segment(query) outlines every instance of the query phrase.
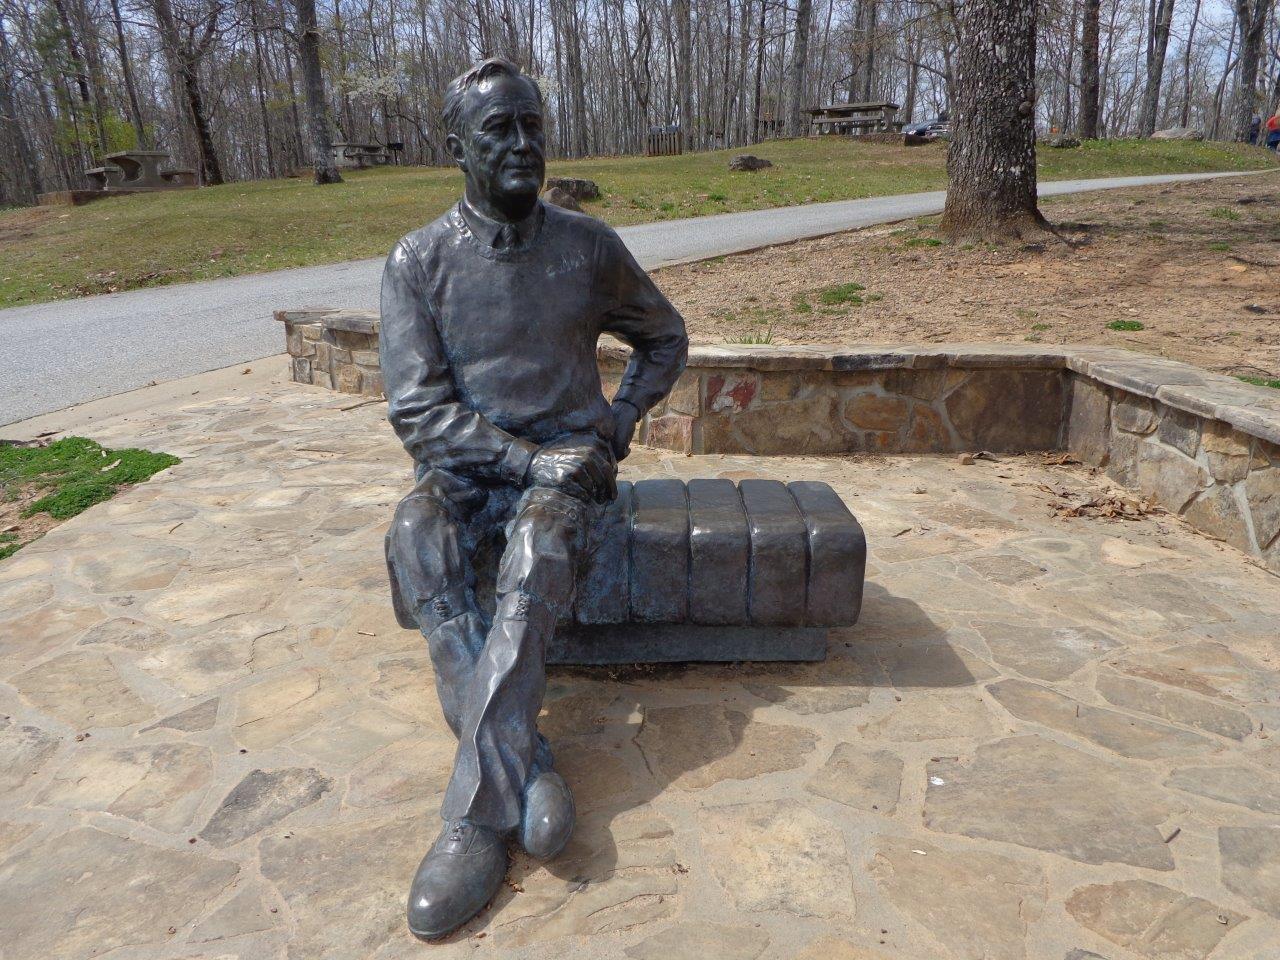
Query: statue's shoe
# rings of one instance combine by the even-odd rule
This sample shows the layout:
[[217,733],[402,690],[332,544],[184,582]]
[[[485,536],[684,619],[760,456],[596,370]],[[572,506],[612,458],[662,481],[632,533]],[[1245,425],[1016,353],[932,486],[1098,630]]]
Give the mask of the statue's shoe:
[[575,824],[575,806],[569,787],[562,777],[554,771],[546,771],[538,774],[525,786],[524,809],[519,831],[519,843],[533,857],[540,860],[550,860],[562,851],[570,838]]
[[420,939],[433,940],[446,936],[480,912],[500,889],[507,870],[506,842],[498,832],[466,820],[448,821],[435,843],[419,865],[411,886],[408,904],[408,924],[411,932]]

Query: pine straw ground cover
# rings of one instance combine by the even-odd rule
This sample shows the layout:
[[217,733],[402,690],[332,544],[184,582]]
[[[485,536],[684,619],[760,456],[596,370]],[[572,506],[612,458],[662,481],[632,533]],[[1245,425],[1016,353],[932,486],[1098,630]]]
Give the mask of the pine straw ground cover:
[[0,441],[0,560],[4,560],[60,522],[75,516],[94,504],[110,499],[120,488],[141,482],[181,461],[172,455],[137,449],[108,450],[90,439],[72,436],[43,445]]

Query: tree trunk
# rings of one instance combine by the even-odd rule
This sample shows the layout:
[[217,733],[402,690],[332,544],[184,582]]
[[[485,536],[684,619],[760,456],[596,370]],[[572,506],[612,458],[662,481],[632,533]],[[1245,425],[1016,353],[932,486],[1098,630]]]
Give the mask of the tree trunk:
[[344,182],[333,161],[328,110],[320,57],[320,37],[317,21],[315,0],[297,0],[299,59],[303,74],[304,91],[307,109],[315,183],[322,185]]
[[812,14],[811,0],[798,0],[796,8],[795,36],[789,73],[789,94],[790,108],[788,116],[788,134],[793,137],[803,136],[806,132],[805,114],[806,70],[809,53],[809,44]]
[[[260,35],[261,31],[258,16],[258,0],[250,0],[249,4],[254,54],[257,101],[260,122],[262,127],[267,173],[268,178],[275,177],[277,172],[268,113],[266,104],[265,77]],[[113,4],[118,0],[112,0]]]
[[74,28],[63,0],[52,0],[63,31],[70,64],[73,70],[82,106],[88,118],[94,125],[98,149],[102,154],[107,152],[106,138],[101,116],[96,108],[89,86],[89,79],[84,57],[78,45]]
[[1069,20],[1066,31],[1067,43],[1066,59],[1063,65],[1063,69],[1061,130],[1064,132],[1071,129],[1073,121],[1073,105],[1072,100],[1073,86],[1072,79],[1074,67],[1074,59],[1076,46],[1074,42],[1077,21],[1080,16],[1080,7],[1079,0],[1072,0]]
[[1218,134],[1222,120],[1222,109],[1223,97],[1227,82],[1231,73],[1235,70],[1238,58],[1233,58],[1239,23],[1233,16],[1231,31],[1223,71],[1215,90],[1213,119],[1208,137],[1211,141],[1218,139]]
[[1153,13],[1147,53],[1147,79],[1138,122],[1138,134],[1143,137],[1149,137],[1154,133],[1158,117],[1159,98],[1175,0],[1151,0]]
[[1099,135],[1099,41],[1101,0],[1084,0],[1081,48],[1081,92],[1079,120],[1079,136],[1083,139],[1097,139]]
[[1191,100],[1191,56],[1202,5],[1202,0],[1196,0],[1192,18],[1183,54],[1183,92],[1180,119],[1180,125],[1185,128],[1189,125]]
[[760,13],[757,34],[757,52],[755,66],[753,108],[751,142],[756,143],[760,142],[761,105],[765,39],[765,27],[767,8],[767,0],[761,0]]
[[111,0],[113,22],[121,64],[122,74],[130,109],[130,120],[135,132],[138,148],[144,150],[150,149],[145,127],[141,115],[132,68],[122,24],[119,0]]
[[1232,125],[1232,138],[1238,142],[1247,142],[1252,118],[1256,107],[1256,92],[1258,71],[1262,52],[1262,45],[1269,7],[1269,0],[1235,0],[1234,5],[1241,41],[1237,78],[1235,113]]
[[225,183],[200,85],[198,57],[192,47],[184,43],[169,0],[151,0],[170,67],[180,86],[195,139],[201,180],[207,185],[219,185]]
[[208,113],[200,87],[197,66],[190,58],[181,55],[179,74],[196,138],[202,180],[207,185],[219,185],[225,182],[213,136]]
[[9,127],[11,137],[10,141],[18,156],[20,172],[26,178],[18,197],[28,203],[35,203],[39,195],[43,190],[40,175],[28,137],[27,131],[21,121],[12,95],[11,74],[13,69],[12,54],[4,28],[3,18],[0,18],[0,120]]
[[957,21],[958,37],[953,132],[948,157],[949,186],[940,230],[952,238],[1020,239],[1049,229],[1038,209],[1036,189],[1035,100],[1036,0],[966,0],[959,5]]
[[673,9],[677,38],[677,47],[675,69],[677,107],[679,116],[679,127],[685,146],[689,149],[696,149],[697,141],[693,112],[692,78],[692,41],[691,0],[674,0]]
[[864,0],[864,54],[861,69],[861,99],[866,102],[872,101],[874,85],[875,57],[877,45],[878,17],[878,0]]

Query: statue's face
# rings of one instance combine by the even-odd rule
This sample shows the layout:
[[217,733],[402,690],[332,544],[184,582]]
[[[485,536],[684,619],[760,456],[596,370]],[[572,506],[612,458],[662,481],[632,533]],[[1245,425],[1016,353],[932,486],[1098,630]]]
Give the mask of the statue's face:
[[449,147],[454,158],[464,170],[471,185],[498,207],[526,204],[537,197],[543,182],[545,170],[545,150],[541,106],[529,82],[520,78],[501,75],[486,79],[469,90],[464,103],[462,135],[449,137]]

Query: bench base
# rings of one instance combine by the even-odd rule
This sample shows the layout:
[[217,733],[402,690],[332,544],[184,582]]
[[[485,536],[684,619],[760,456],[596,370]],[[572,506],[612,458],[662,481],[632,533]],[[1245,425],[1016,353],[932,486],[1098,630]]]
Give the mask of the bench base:
[[645,623],[594,625],[564,624],[557,628],[547,651],[546,663],[565,665],[595,665],[647,663],[760,661],[820,661],[826,658],[828,627],[770,627]]

